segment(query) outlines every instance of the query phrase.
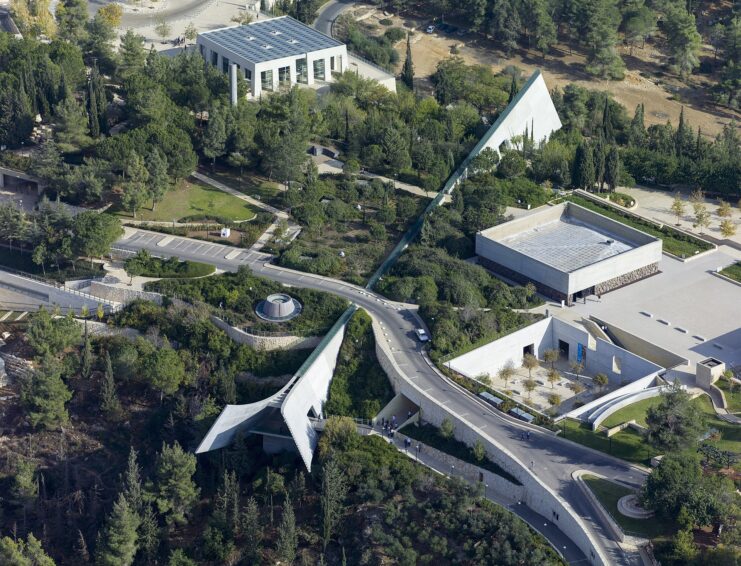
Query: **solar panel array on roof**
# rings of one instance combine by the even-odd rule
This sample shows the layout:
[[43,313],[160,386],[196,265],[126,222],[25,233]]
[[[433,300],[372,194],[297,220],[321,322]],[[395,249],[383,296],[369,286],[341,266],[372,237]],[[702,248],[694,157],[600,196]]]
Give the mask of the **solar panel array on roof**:
[[219,29],[201,34],[222,48],[255,63],[263,62],[286,57],[302,55],[306,53],[344,45],[338,41],[288,16],[284,16],[267,20],[260,21],[245,25]]

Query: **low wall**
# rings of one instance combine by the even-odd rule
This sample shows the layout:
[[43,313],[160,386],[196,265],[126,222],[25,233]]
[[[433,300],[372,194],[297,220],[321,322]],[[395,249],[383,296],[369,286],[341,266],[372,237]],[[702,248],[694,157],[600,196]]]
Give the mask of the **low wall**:
[[[609,533],[619,542],[624,542],[625,534],[609,513],[604,508],[590,488],[581,477],[580,473],[576,472],[573,477],[582,492],[590,502],[591,505],[599,515],[602,520],[603,524],[607,525]],[[592,474],[602,479],[607,479],[597,474]]]
[[652,386],[658,374],[651,374],[613,391],[567,413],[557,420],[568,417],[569,418],[580,419],[585,415],[590,413],[594,410],[610,401],[627,394],[644,390]]
[[619,400],[607,408],[596,417],[591,423],[593,430],[597,429],[604,420],[621,409],[640,401],[659,396],[662,391],[663,387],[651,387],[630,395],[623,399]]
[[75,321],[82,326],[87,328],[88,333],[92,336],[97,337],[122,336],[132,339],[134,339],[142,334],[136,329],[126,327],[122,328],[120,327],[110,326],[106,323],[90,320],[84,320],[75,318]]
[[114,302],[127,304],[136,300],[148,300],[160,305],[162,304],[162,295],[158,293],[141,291],[134,289],[128,289],[112,286],[96,281],[91,281],[88,293],[96,297],[106,300]]
[[477,440],[482,442],[491,460],[518,479],[522,483],[523,500],[529,507],[544,517],[552,517],[554,512],[559,514],[558,528],[582,550],[592,565],[608,565],[609,561],[588,527],[570,505],[528,470],[525,463],[521,462],[502,445],[469,422],[459,417],[404,377],[403,373],[396,363],[391,352],[385,346],[382,330],[374,318],[373,327],[376,338],[376,353],[379,362],[391,381],[397,393],[402,393],[420,407],[424,421],[439,427],[445,419],[451,420],[455,428],[454,437],[470,446],[474,446]]
[[268,351],[280,349],[305,349],[317,347],[322,337],[304,337],[292,335],[280,336],[263,336],[252,334],[230,325],[216,316],[212,315],[211,320],[217,327],[226,332],[229,337],[237,343],[246,344],[258,350],[264,350]]

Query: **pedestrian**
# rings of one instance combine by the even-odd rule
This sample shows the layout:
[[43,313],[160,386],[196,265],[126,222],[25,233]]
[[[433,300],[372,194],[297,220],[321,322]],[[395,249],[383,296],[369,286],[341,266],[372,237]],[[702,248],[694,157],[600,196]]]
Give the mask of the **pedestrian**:
[[412,411],[410,410],[407,415],[407,420],[409,420],[412,416]]
[[532,470],[534,466],[534,461],[531,460],[530,465],[530,469]]
[[529,441],[531,436],[531,432],[529,431],[527,431],[527,440]]

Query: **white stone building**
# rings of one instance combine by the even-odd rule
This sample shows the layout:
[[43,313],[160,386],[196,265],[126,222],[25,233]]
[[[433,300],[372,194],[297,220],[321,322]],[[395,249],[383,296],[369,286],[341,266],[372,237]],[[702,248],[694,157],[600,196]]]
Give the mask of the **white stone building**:
[[298,84],[311,85],[332,81],[333,73],[342,73],[349,67],[346,45],[288,16],[282,16],[245,25],[238,25],[201,33],[197,39],[198,49],[205,60],[225,73],[235,73],[247,82],[249,92],[256,97],[264,91],[272,92]]

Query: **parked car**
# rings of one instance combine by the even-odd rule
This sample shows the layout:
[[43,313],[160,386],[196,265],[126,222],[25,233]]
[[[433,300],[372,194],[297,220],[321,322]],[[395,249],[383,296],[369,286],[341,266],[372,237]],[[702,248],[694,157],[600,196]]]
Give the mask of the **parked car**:
[[426,29],[426,33],[430,34],[434,32],[435,30],[435,26],[433,25],[429,25]]
[[420,342],[428,342],[430,338],[429,337],[425,330],[421,328],[417,328],[415,331],[416,335]]

